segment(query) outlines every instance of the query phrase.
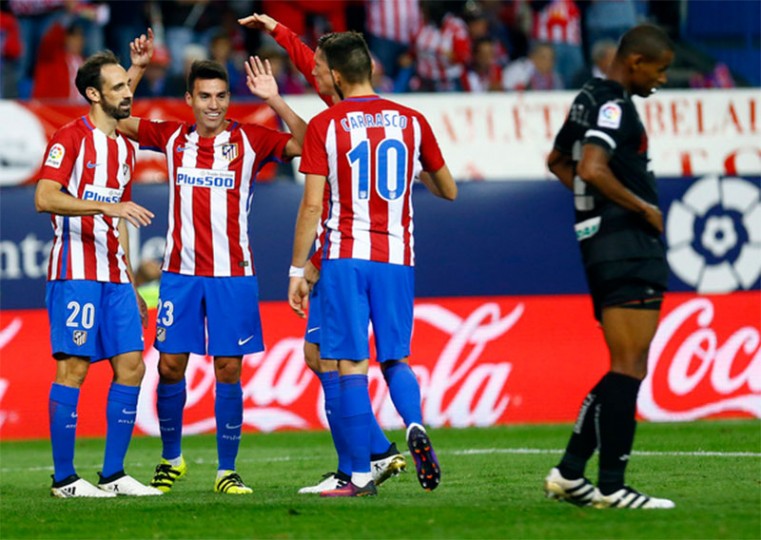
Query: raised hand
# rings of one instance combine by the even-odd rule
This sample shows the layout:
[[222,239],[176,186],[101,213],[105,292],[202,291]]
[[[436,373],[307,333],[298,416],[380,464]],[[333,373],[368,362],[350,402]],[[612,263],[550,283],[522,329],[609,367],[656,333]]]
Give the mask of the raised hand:
[[133,66],[140,68],[145,68],[149,65],[153,55],[154,49],[154,35],[151,27],[147,28],[147,34],[142,34],[131,42],[130,43],[130,59]]
[[238,19],[239,24],[248,28],[260,30],[264,30],[268,32],[272,32],[278,24],[276,20],[266,15],[256,13],[244,18]]
[[252,56],[244,65],[247,77],[246,82],[248,88],[251,93],[265,101],[271,98],[279,95],[277,83],[272,73],[272,69],[269,60],[265,60],[263,64],[261,60],[258,56]]

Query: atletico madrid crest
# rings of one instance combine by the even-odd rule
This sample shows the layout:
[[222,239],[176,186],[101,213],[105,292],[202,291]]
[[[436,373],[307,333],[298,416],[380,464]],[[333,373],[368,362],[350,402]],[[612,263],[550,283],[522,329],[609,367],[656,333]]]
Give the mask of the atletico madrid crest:
[[87,337],[87,331],[81,330],[77,330],[73,332],[73,341],[77,346],[81,346],[86,343]]
[[225,159],[230,162],[237,158],[238,154],[238,147],[237,143],[230,143],[222,145],[222,154]]

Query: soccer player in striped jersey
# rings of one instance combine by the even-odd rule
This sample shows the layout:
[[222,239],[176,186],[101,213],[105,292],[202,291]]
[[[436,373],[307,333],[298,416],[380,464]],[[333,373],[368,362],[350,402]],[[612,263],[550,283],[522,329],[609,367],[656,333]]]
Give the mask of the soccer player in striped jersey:
[[[50,322],[52,352],[56,361],[56,373],[49,397],[49,417],[54,470],[51,492],[57,498],[162,495],[159,490],[142,484],[124,472],[124,461],[134,427],[140,384],[145,371],[142,356],[144,346],[141,324],[147,324],[145,304],[135,290],[129,258],[127,221],[137,226],[150,224],[153,213],[131,201],[131,182],[135,159],[133,147],[117,130],[117,120],[130,116],[132,100],[128,74],[111,52],[102,52],[89,57],[76,74],[76,87],[90,104],[89,114],[69,123],[56,132],[49,143],[35,192],[36,211],[51,213],[54,236],[47,277],[46,301]],[[107,398],[106,413],[107,430],[104,461],[97,488],[77,474],[73,464],[80,388],[86,377],[90,364],[103,359],[109,359],[114,375]]]
[[306,174],[305,189],[297,220],[288,295],[291,308],[303,317],[309,290],[304,277],[304,268],[322,211],[325,185],[330,185],[330,210],[324,224],[327,232],[322,261],[320,307],[322,312],[321,357],[338,361],[340,377],[340,404],[345,433],[351,447],[352,481],[342,487],[320,493],[324,496],[363,496],[377,493],[370,470],[370,419],[372,415],[367,378],[369,358],[368,323],[373,323],[377,353],[395,405],[407,426],[407,439],[422,487],[435,490],[440,480],[439,465],[422,422],[419,385],[408,363],[413,313],[414,262],[411,185],[422,169],[430,172],[435,194],[453,201],[458,191],[426,119],[417,111],[378,97],[371,87],[372,64],[368,47],[360,34],[346,31],[323,41],[315,55],[314,75],[321,94],[328,94],[332,86],[342,101],[310,120],[300,171]]
[[[258,286],[248,235],[248,218],[257,171],[270,160],[288,160],[300,154],[306,123],[282,100],[268,62],[253,57],[247,65],[247,84],[252,93],[263,100],[285,121],[293,135],[250,124],[241,124],[225,117],[230,101],[228,76],[224,67],[213,61],[195,62],[190,70],[185,101],[193,110],[195,123],[150,121],[132,118],[121,121],[120,128],[143,147],[165,153],[170,182],[169,223],[160,289],[155,347],[160,351],[157,408],[163,448],[161,461],[156,469],[152,485],[167,493],[188,468],[181,452],[182,419],[186,395],[185,373],[190,353],[213,355],[216,380],[215,415],[217,431],[218,471],[213,490],[228,494],[246,494],[251,493],[235,469],[243,422],[243,398],[240,380],[243,356],[264,350],[258,303]],[[142,51],[141,68],[149,62],[153,43],[149,39],[131,44]]]
[[[349,481],[351,468],[349,446],[343,434],[339,401],[340,395],[338,366],[336,360],[320,359],[320,336],[321,316],[317,299],[319,295],[319,274],[322,256],[321,246],[324,242],[324,230],[320,226],[315,244],[315,251],[305,269],[305,277],[310,287],[310,306],[304,340],[304,355],[306,363],[319,379],[324,395],[324,408],[338,459],[336,471],[324,474],[317,484],[300,488],[299,494],[315,494],[346,485]],[[271,17],[255,13],[239,21],[243,26],[267,31],[286,50],[294,64],[308,82],[318,93],[328,107],[341,101],[331,86],[322,95],[312,72],[315,64],[314,51],[304,44],[294,32]],[[371,464],[374,482],[379,485],[389,478],[406,470],[406,460],[398,450],[395,443],[391,443],[373,416],[371,420]],[[329,191],[326,185],[323,216],[327,217]],[[330,37],[329,33],[318,40],[318,45]]]

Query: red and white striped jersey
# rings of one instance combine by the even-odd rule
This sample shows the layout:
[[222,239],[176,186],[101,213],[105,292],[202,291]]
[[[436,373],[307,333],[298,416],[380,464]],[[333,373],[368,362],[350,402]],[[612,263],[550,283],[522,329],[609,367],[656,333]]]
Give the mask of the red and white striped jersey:
[[228,128],[213,138],[200,137],[194,125],[174,121],[156,122],[140,120],[138,138],[141,147],[165,153],[170,183],[169,214],[163,270],[186,275],[224,277],[254,275],[255,271],[248,235],[248,217],[251,204],[256,173],[268,161],[280,158],[291,135],[255,125],[243,125],[230,121]]
[[465,67],[471,60],[471,42],[466,24],[462,19],[448,13],[444,18],[440,29],[431,23],[422,27],[415,38],[414,47],[418,76],[425,80],[438,82],[447,81],[455,81],[464,73]]
[[581,44],[581,14],[574,0],[554,0],[543,9],[534,15],[532,38],[539,41],[576,45]]
[[422,23],[419,0],[368,0],[365,7],[366,11],[366,30],[370,34],[396,42],[404,44],[410,44],[421,27]]
[[[62,184],[62,190],[79,199],[115,202],[131,200],[131,179],[135,163],[135,150],[131,143],[118,132],[116,138],[111,138],[94,126],[88,117],[84,116],[65,125],[54,134],[48,145],[45,161],[40,171],[39,178],[52,180]],[[88,280],[104,282],[128,283],[127,265],[117,229],[119,218],[113,218],[102,215],[86,216],[63,216],[52,214],[51,218],[54,234],[47,276],[48,280]]]
[[314,117],[308,125],[300,169],[301,173],[325,176],[330,189],[330,209],[324,225],[327,231],[323,256],[328,259],[351,258],[414,266],[413,211],[411,196],[413,181],[422,170],[437,171],[444,165],[444,159],[428,122],[420,112],[374,95],[347,99]]

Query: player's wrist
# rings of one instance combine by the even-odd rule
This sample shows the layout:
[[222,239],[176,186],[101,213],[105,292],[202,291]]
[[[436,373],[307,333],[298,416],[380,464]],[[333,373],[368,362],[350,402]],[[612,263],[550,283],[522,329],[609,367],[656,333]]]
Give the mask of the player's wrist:
[[303,267],[298,267],[291,265],[289,269],[289,277],[291,277],[304,278],[305,272],[305,268]]

